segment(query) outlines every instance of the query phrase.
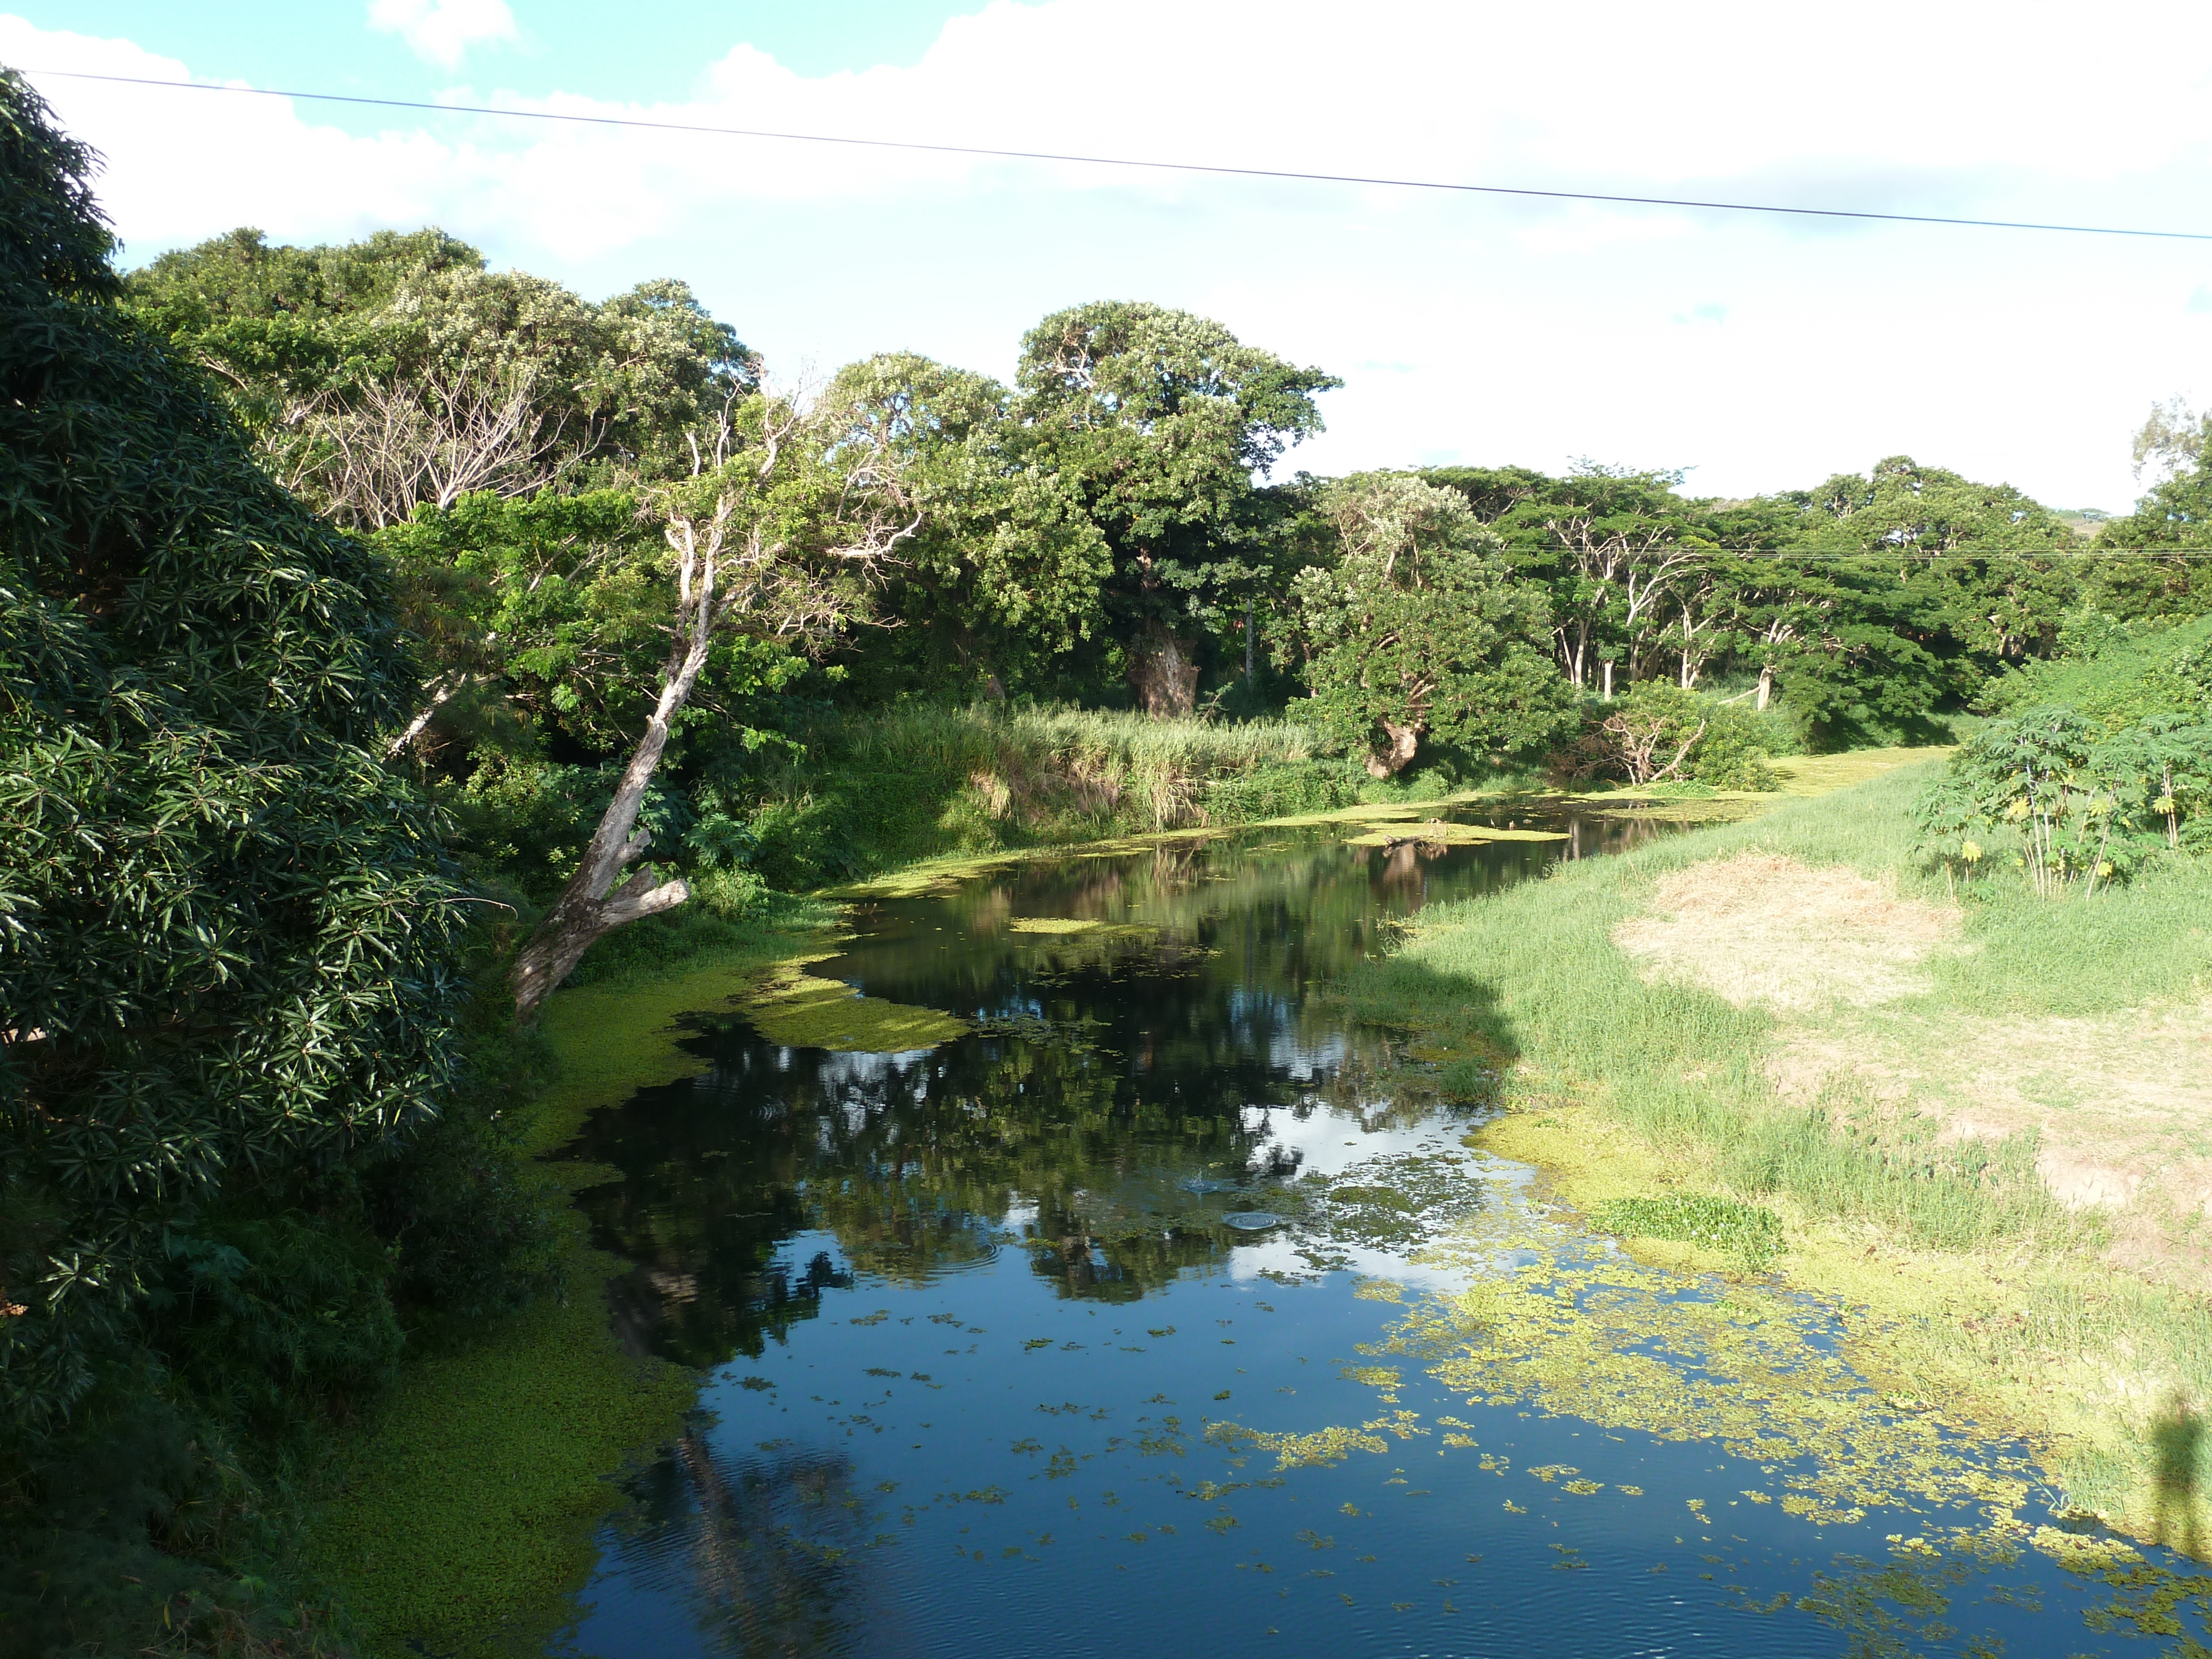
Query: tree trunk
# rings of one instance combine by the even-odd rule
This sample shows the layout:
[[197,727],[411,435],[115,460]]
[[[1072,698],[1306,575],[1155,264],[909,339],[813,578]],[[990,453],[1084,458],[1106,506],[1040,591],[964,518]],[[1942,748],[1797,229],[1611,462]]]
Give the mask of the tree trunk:
[[1131,643],[1128,677],[1142,709],[1154,717],[1188,717],[1194,709],[1199,665],[1190,658],[1188,644],[1156,621]]
[[1755,706],[1757,710],[1763,712],[1768,708],[1771,695],[1773,678],[1773,671],[1771,664],[1762,664],[1759,673]]
[[1607,659],[1602,665],[1602,700],[1609,703],[1613,698],[1613,686],[1614,662]]
[[1389,740],[1388,751],[1378,753],[1370,751],[1364,760],[1365,770],[1379,781],[1395,776],[1411,763],[1418,750],[1421,728],[1415,725],[1399,725],[1386,719],[1378,722]]
[[672,718],[682,707],[708,654],[703,635],[672,659],[656,708],[584,855],[578,871],[519,955],[511,976],[519,1026],[532,1020],[545,998],[563,981],[594,941],[630,921],[679,906],[690,897],[688,884],[680,878],[656,884],[651,868],[640,869],[616,887],[616,878],[650,846],[650,832],[635,825],[642,801],[669,738]]

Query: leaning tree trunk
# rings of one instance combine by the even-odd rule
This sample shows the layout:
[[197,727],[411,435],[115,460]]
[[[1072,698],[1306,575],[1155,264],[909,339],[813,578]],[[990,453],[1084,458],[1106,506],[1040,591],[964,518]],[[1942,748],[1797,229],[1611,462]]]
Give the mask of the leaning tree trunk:
[[617,878],[651,845],[650,831],[635,824],[643,799],[668,741],[671,721],[685,701],[708,654],[704,634],[688,641],[670,661],[653,714],[584,855],[580,868],[520,954],[511,976],[518,1025],[528,1023],[595,941],[628,922],[679,906],[690,897],[688,884],[680,878],[656,884],[651,867],[637,871],[617,885]]

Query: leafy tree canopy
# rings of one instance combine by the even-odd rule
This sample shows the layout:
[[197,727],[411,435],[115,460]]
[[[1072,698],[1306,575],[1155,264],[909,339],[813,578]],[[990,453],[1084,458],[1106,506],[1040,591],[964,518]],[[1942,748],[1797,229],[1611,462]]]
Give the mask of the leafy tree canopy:
[[1378,779],[1394,775],[1411,763],[1425,737],[1498,757],[1538,751],[1574,725],[1572,693],[1547,659],[1547,611],[1541,592],[1512,580],[1496,538],[1481,528],[1462,495],[1402,474],[1368,474],[1332,484],[1322,496],[1322,510],[1340,539],[1337,561],[1302,572],[1293,590],[1301,609],[1310,711],[1324,726],[1366,757],[1367,770]]
[[1044,319],[1023,341],[1014,413],[1024,431],[1024,459],[1055,475],[1102,536],[1112,563],[1101,604],[1140,702],[1156,713],[1188,712],[1200,672],[1198,637],[1224,625],[1255,582],[1270,569],[1282,544],[1285,501],[1255,480],[1297,441],[1322,429],[1315,395],[1342,383],[1318,369],[1298,368],[1240,341],[1219,323],[1153,305],[1110,301],[1074,307]]
[[422,499],[447,506],[472,489],[527,494],[586,467],[603,483],[616,475],[668,476],[685,465],[682,433],[757,381],[757,363],[730,327],[709,317],[683,282],[655,279],[597,305],[543,277],[489,270],[477,251],[434,228],[331,247],[270,246],[258,231],[246,228],[162,258],[125,282],[125,303],[221,380],[279,477],[344,522],[374,526],[405,519]]
[[427,805],[380,764],[378,733],[404,714],[412,687],[376,558],[271,484],[222,402],[117,305],[108,237],[88,191],[91,155],[56,131],[41,101],[12,75],[0,76],[0,794],[11,830],[0,848],[0,1405],[17,1428],[57,1422],[133,1346],[138,1316],[190,1285],[196,1264],[238,1281],[243,1268],[203,1231],[217,1202],[404,1137],[434,1115],[452,1072],[451,1031],[460,988],[450,965],[458,915]]
[[848,366],[833,380],[823,400],[829,421],[843,425],[854,442],[880,443],[912,490],[925,524],[887,573],[883,611],[900,626],[866,641],[860,661],[875,668],[866,689],[879,694],[911,685],[958,697],[1051,687],[1061,676],[1060,659],[1090,639],[1102,618],[1102,592],[1113,568],[1106,539],[1077,495],[1013,424],[1009,391],[990,379],[910,354],[886,354]]

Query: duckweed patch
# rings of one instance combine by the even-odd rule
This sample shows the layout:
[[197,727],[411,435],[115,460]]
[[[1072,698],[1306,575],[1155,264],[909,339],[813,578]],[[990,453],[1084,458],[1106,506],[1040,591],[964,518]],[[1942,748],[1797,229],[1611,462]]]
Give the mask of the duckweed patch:
[[[1869,1385],[1849,1360],[1850,1336],[1831,1307],[1808,1297],[1621,1260],[1591,1259],[1583,1246],[1561,1236],[1515,1238],[1480,1227],[1423,1256],[1432,1266],[1455,1261],[1480,1275],[1464,1293],[1426,1297],[1364,1352],[1417,1362],[1474,1405],[1516,1405],[1668,1440],[1711,1442],[1747,1462],[1774,1468],[1784,1492],[1781,1507],[1821,1525],[1855,1522],[1871,1507],[1921,1508],[1974,1504],[2006,1516],[2027,1501],[2036,1472],[2025,1451],[2005,1455],[1972,1439],[1976,1425],[1931,1411],[1899,1410]],[[1501,1243],[1536,1260],[1509,1273],[1494,1270]]]
[[497,1322],[465,1352],[416,1359],[387,1408],[339,1449],[332,1494],[307,1538],[309,1563],[339,1589],[371,1655],[433,1652],[462,1658],[538,1648],[574,1614],[566,1596],[584,1582],[594,1559],[593,1528],[623,1498],[613,1476],[633,1450],[672,1438],[696,1396],[696,1379],[688,1370],[625,1353],[611,1333],[602,1285],[628,1264],[582,1245],[579,1217],[565,1260],[571,1294],[542,1300]]
[[1748,1271],[1762,1271],[1783,1250],[1784,1235],[1780,1218],[1767,1208],[1715,1194],[1675,1195],[1656,1198],[1624,1198],[1602,1203],[1592,1212],[1591,1219],[1599,1229],[1622,1235],[1697,1243],[1736,1258]]
[[1102,922],[1093,918],[1060,917],[1021,917],[1013,919],[1008,925],[1011,931],[1017,933],[1050,935],[1064,935],[1085,932],[1102,927]]
[[[581,1214],[568,1212],[560,1275],[568,1290],[491,1322],[465,1349],[413,1358],[384,1408],[333,1449],[333,1473],[304,1548],[313,1568],[332,1583],[359,1627],[365,1651],[380,1656],[422,1650],[465,1656],[537,1647],[574,1614],[567,1598],[590,1571],[595,1524],[623,1498],[614,1478],[634,1451],[671,1438],[696,1397],[697,1377],[682,1367],[627,1353],[612,1331],[603,1286],[629,1264],[587,1246]],[[542,1024],[558,1067],[552,1085],[530,1110],[522,1145],[542,1159],[574,1137],[586,1114],[637,1089],[693,1075],[709,1063],[681,1048],[682,1015],[734,1006],[749,975],[822,935],[764,928],[740,951],[721,950],[712,961],[655,979],[568,987],[548,1001]],[[602,1165],[548,1159],[534,1165],[550,1183],[573,1189],[614,1173]]]
[[1403,824],[1394,823],[1346,838],[1347,845],[1376,848],[1411,842],[1429,845],[1465,845],[1498,842],[1556,842],[1569,839],[1565,832],[1516,828],[1498,828],[1436,819]]
[[927,1050],[963,1035],[970,1029],[969,1022],[948,1013],[861,995],[847,984],[815,976],[805,971],[808,962],[825,959],[820,956],[784,963],[744,993],[741,1006],[765,1040],[785,1046],[843,1052],[891,1053]]

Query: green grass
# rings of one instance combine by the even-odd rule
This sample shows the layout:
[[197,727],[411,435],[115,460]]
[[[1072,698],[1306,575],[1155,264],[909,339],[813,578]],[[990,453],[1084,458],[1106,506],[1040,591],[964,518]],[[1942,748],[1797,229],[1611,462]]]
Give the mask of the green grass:
[[775,885],[799,890],[854,881],[904,865],[1219,822],[1236,822],[1344,805],[1358,799],[1361,776],[1345,760],[1322,758],[1316,733],[1296,722],[1161,720],[1126,713],[1043,709],[949,708],[923,704],[823,724],[806,736],[806,752],[768,779],[768,799],[751,817],[761,846],[756,866]]
[[1671,1240],[1701,1244],[1736,1259],[1753,1272],[1767,1267],[1782,1249],[1784,1228],[1771,1210],[1722,1196],[1701,1194],[1672,1194],[1658,1198],[1622,1198],[1604,1201],[1592,1209],[1591,1222],[1606,1231],[1627,1236]]
[[[1778,1039],[1775,1016],[1686,983],[1644,979],[1610,936],[1648,908],[1652,885],[1668,872],[1752,848],[1893,878],[1903,894],[1944,902],[1945,887],[1917,861],[1908,810],[1933,763],[1899,769],[1825,797],[1790,799],[1754,820],[1686,831],[1617,858],[1560,866],[1551,878],[1426,913],[1395,954],[1361,968],[1341,989],[1357,1012],[1380,1024],[1411,1029],[1454,1093],[1498,1099],[1510,1111],[1491,1141],[1500,1152],[1559,1168],[1571,1202],[1668,1204],[1685,1188],[1778,1208],[1790,1225],[1789,1270],[1825,1291],[1869,1305],[1887,1324],[1878,1347],[1916,1394],[1953,1393],[1972,1414],[2013,1431],[2046,1436],[2073,1498],[2146,1528],[2161,1417],[2212,1401],[2212,1314],[2199,1290],[2147,1281],[2105,1263],[2106,1224],[2062,1207],[2036,1176],[2033,1139],[1944,1140],[1924,1117],[1836,1088],[1810,1104],[1781,1097],[1767,1069]],[[2212,865],[2174,863],[2091,899],[2036,900],[2020,882],[1983,881],[1964,896],[1964,949],[1924,963],[1933,988],[1904,1005],[1938,1035],[1978,1018],[2113,1016],[2145,1006],[2187,1006],[2212,992]],[[1848,1031],[1846,1012],[1797,1018]],[[2212,1486],[2212,1454],[2196,1479]]]

